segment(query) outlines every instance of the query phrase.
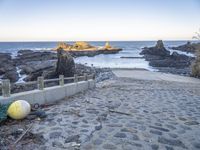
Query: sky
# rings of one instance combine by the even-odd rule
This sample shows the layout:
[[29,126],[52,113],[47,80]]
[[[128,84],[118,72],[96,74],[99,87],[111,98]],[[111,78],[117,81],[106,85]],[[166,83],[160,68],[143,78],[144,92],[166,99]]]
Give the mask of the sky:
[[156,40],[160,39],[167,40],[191,40],[195,33],[200,27],[200,0],[0,0],[0,41],[126,41],[149,40]]

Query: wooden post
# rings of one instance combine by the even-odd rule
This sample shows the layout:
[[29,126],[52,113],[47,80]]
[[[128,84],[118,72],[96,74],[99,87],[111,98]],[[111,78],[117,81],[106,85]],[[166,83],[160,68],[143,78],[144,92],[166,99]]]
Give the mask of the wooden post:
[[92,74],[92,79],[95,80],[95,73]]
[[74,76],[74,82],[78,82],[78,77],[76,73]]
[[39,90],[43,90],[44,88],[44,77],[38,77],[37,82],[38,80],[38,88]]
[[2,96],[5,97],[10,97],[11,90],[10,81],[9,79],[5,79],[7,80],[2,80]]
[[64,75],[59,75],[59,84],[60,86],[64,86]]
[[87,73],[84,73],[84,80],[87,81],[88,79]]

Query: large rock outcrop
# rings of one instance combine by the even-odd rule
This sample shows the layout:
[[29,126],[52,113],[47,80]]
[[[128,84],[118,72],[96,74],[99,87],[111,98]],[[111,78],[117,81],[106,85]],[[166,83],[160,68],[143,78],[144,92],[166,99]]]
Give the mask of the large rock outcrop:
[[70,77],[74,76],[75,72],[75,64],[72,56],[67,52],[60,48],[60,49],[57,50],[57,56],[58,58],[56,70],[56,74],[57,76],[60,75],[64,75],[66,77]]
[[195,43],[187,42],[186,44],[176,47],[172,47],[172,49],[181,51],[189,53],[195,53],[196,51],[196,50],[200,49],[200,43]]
[[190,73],[190,66],[194,58],[174,52],[171,54],[170,55],[170,51],[166,50],[162,41],[158,41],[155,47],[151,47],[149,48],[145,47],[141,53],[139,54],[144,55],[145,60],[149,61],[149,65],[158,69],[164,72],[169,72],[171,73],[189,75]]
[[166,57],[170,55],[170,52],[165,49],[167,48],[165,48],[163,43],[162,40],[158,40],[160,41],[157,41],[157,43],[155,47],[153,47],[147,48],[146,46],[140,54],[143,55],[153,55]]
[[57,44],[59,45],[54,49],[52,50],[57,50],[61,48],[62,49],[65,51],[69,52],[73,57],[88,56],[90,57],[101,54],[115,54],[122,50],[121,48],[117,48],[113,47],[107,42],[104,47],[94,46],[93,46],[86,42],[76,42],[72,45],[62,42]]
[[0,53],[0,75],[2,78],[3,79],[10,79],[11,82],[16,82],[19,78],[19,76],[17,72],[16,65],[11,56],[9,53]]

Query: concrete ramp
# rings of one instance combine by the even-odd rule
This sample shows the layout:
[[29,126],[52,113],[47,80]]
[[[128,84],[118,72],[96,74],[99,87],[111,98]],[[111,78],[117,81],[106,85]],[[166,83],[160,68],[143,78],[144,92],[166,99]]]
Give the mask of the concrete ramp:
[[134,70],[128,69],[112,69],[113,73],[118,77],[133,78],[139,80],[148,80],[165,81],[177,82],[190,83],[195,83],[200,84],[200,80],[196,78],[188,77],[177,75],[164,73],[158,72],[154,72],[145,70],[141,70],[133,69]]

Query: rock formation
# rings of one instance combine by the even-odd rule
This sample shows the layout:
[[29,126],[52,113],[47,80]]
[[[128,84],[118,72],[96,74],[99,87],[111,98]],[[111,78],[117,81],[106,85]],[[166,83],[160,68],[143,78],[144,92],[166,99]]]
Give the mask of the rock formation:
[[60,75],[64,75],[66,77],[70,77],[74,76],[75,70],[75,64],[72,56],[67,52],[60,48],[60,49],[57,50],[57,56],[58,58],[56,70],[56,74],[57,76]]
[[69,52],[73,57],[86,56],[92,56],[90,57],[100,54],[113,54],[117,53],[123,49],[119,48],[115,48],[113,47],[107,42],[104,47],[93,46],[86,42],[76,42],[72,45],[71,45],[64,43],[59,43],[57,47],[54,49],[52,50],[57,50],[61,48],[65,51]]
[[195,43],[187,42],[186,44],[176,47],[172,47],[172,49],[177,50],[178,50],[190,53],[195,53],[196,51],[196,50],[200,49],[200,43]]
[[140,54],[143,55],[154,55],[161,56],[165,57],[170,55],[170,52],[165,49],[167,48],[165,48],[163,43],[162,40],[158,40],[160,41],[157,41],[157,43],[155,47],[153,47],[147,48],[146,46]]
[[163,43],[162,41],[158,41],[155,47],[151,47],[149,48],[145,47],[141,53],[139,54],[144,55],[145,60],[149,61],[149,65],[158,69],[164,72],[167,72],[181,74],[189,75],[190,73],[190,67],[191,63],[194,59],[194,58],[186,56],[187,55],[178,54],[177,52],[173,52],[170,56],[170,52],[165,48]]
[[0,76],[4,79],[10,79],[11,82],[16,82],[19,78],[17,71],[15,62],[12,59],[11,55],[8,53],[0,53]]

